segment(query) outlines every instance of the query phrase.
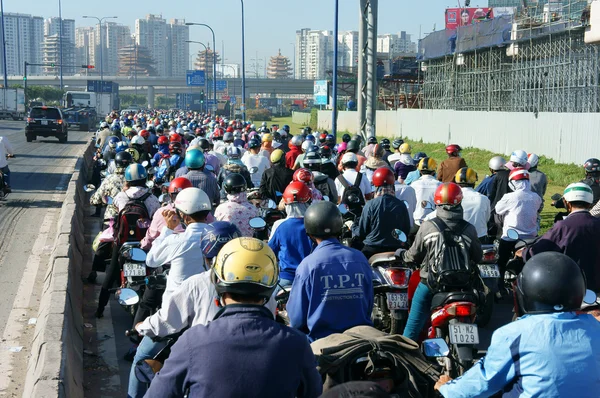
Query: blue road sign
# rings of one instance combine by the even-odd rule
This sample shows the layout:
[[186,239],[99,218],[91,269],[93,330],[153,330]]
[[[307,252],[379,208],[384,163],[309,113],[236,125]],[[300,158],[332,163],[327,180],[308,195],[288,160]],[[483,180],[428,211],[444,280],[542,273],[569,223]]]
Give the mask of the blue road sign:
[[205,84],[205,72],[202,70],[188,70],[186,74],[186,82],[187,86],[204,86]]
[[236,98],[235,96],[231,96],[230,99],[230,104],[236,104]]
[[219,91],[223,91],[227,90],[228,85],[226,80],[217,80],[216,83],[216,90]]

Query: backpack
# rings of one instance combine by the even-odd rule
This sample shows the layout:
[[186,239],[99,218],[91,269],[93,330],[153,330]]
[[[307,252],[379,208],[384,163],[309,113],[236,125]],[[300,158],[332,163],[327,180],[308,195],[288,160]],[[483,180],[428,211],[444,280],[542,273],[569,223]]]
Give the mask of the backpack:
[[361,207],[365,205],[365,201],[364,196],[360,188],[360,184],[362,180],[363,174],[358,172],[356,179],[353,185],[349,184],[343,175],[338,175],[337,179],[344,188],[344,192],[340,203],[345,204],[350,207],[354,207],[357,205],[349,200],[349,196],[353,195],[358,197],[359,201]]
[[323,196],[323,197],[327,196],[331,202],[332,200],[333,202],[334,197],[333,199],[331,191],[328,181],[329,177],[326,175],[319,175],[319,176],[315,178],[314,183],[315,187]]
[[158,182],[165,182],[167,181],[169,176],[169,172],[171,168],[170,157],[165,157],[160,160],[160,161],[155,173],[155,180]]
[[144,202],[151,195],[151,191],[138,198],[134,199],[131,198],[117,216],[115,226],[114,224],[115,241],[119,246],[128,241],[140,241],[145,237],[147,229],[140,227],[138,221],[142,219],[150,219],[148,211]]
[[475,268],[471,266],[467,245],[462,235],[465,230],[470,224],[464,220],[461,220],[459,225],[458,234],[454,233],[442,220],[436,217],[431,220],[441,234],[441,245],[439,254],[431,257],[427,282],[430,288],[434,291],[440,291],[443,287],[460,288],[468,287],[471,283]]
[[183,164],[184,160],[183,156],[179,155],[177,155],[178,157],[177,161],[175,163],[171,163],[171,161],[169,161],[168,177],[166,180],[171,181],[175,178],[176,172],[181,166]]

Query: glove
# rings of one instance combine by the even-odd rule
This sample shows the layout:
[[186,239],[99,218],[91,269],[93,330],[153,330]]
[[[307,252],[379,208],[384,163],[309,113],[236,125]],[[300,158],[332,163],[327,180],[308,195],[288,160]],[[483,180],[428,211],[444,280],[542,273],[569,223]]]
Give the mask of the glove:
[[396,258],[401,259],[403,259],[403,253],[406,252],[406,249],[404,249],[400,248],[402,249],[397,249],[394,254]]
[[349,220],[344,223],[344,224],[348,229],[352,229],[353,223],[351,220]]

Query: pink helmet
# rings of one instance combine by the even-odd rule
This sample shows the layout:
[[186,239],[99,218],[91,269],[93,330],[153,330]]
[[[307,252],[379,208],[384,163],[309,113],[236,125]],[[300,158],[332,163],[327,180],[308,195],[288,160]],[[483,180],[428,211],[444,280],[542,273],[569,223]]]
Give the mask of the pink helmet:
[[340,154],[347,149],[347,143],[345,142],[343,142],[339,144],[337,148],[338,154]]

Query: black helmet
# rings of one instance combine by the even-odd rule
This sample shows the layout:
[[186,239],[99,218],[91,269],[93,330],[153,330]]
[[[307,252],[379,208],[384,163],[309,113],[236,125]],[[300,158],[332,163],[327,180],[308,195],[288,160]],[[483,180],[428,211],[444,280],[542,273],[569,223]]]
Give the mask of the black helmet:
[[261,145],[260,141],[254,138],[248,142],[248,148],[250,149],[254,148],[258,148],[262,146]]
[[320,166],[322,162],[321,157],[318,152],[314,151],[312,152],[307,152],[304,157],[303,160],[303,166],[311,170],[320,170]]
[[319,149],[319,154],[323,159],[327,159],[331,158],[332,154],[332,152],[331,148],[327,146],[324,146]]
[[599,160],[595,158],[589,158],[584,164],[584,168],[586,173],[600,172],[600,160]]
[[422,159],[427,157],[426,153],[422,152],[417,152],[419,153],[416,153],[413,160],[417,163]]
[[396,149],[400,148],[400,147],[404,142],[404,140],[399,138],[393,140],[392,145],[393,148]]
[[198,142],[199,147],[204,151],[206,151],[209,149],[210,145],[209,141],[208,140],[203,138],[204,139],[200,139]]
[[346,152],[348,152],[357,153],[359,149],[359,145],[360,145],[359,141],[353,140],[352,140],[348,142]]
[[586,283],[581,269],[570,257],[558,252],[544,252],[534,256],[525,263],[522,271],[517,278],[515,293],[520,312],[524,314],[533,314],[574,311],[580,308],[586,292]]
[[223,188],[227,194],[233,194],[243,192],[247,189],[247,183],[245,179],[241,174],[237,173],[230,173],[225,179],[223,183]]
[[351,140],[351,136],[347,133],[342,136],[342,142],[346,142],[347,143]]
[[389,150],[391,144],[389,139],[385,138],[381,140],[381,145],[384,149]]
[[115,155],[115,162],[117,166],[117,167],[125,169],[126,167],[130,165],[133,161],[132,155],[128,152],[127,151],[123,151],[118,153]]
[[367,143],[368,144],[377,144],[377,138],[374,136],[372,136],[368,138]]
[[313,204],[306,210],[304,217],[304,225],[307,234],[312,236],[325,238],[330,237],[336,237],[340,235],[343,224],[343,219],[341,214],[336,205],[329,201],[320,201]]
[[362,137],[360,134],[357,134],[353,136],[352,139],[353,140],[357,141],[360,144],[361,143],[363,138]]

